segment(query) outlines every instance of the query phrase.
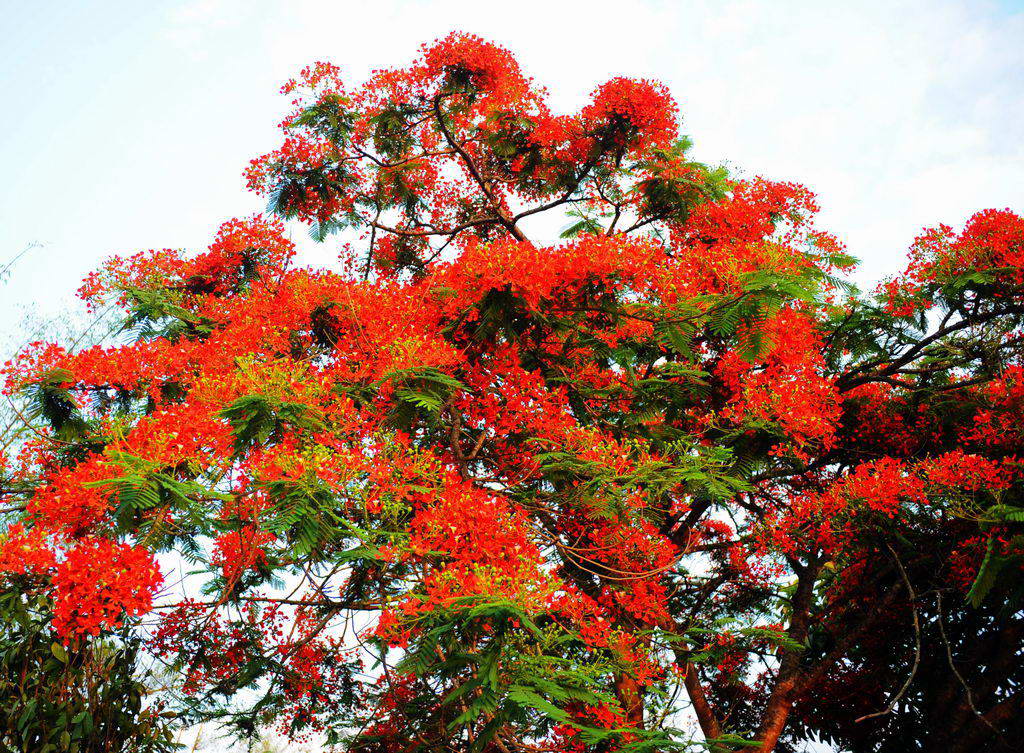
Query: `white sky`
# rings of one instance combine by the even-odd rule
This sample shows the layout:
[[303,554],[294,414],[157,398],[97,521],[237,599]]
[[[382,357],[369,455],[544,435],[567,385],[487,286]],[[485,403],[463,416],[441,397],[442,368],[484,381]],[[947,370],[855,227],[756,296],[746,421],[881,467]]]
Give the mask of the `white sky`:
[[865,263],[863,277],[874,280],[898,269],[908,243],[922,226],[943,221],[956,224],[981,207],[1024,209],[1024,0],[997,3],[978,0],[759,2],[747,1],[545,2],[421,2],[322,0],[168,0],[85,2],[78,0],[0,0],[0,101],[4,106],[0,136],[0,267],[33,240],[47,244],[24,257],[0,292],[0,332],[17,338],[19,308],[33,304],[45,315],[64,308],[81,279],[107,255],[155,247],[203,247],[221,220],[262,210],[262,200],[246,192],[240,174],[250,158],[278,146],[276,126],[288,104],[277,87],[303,65],[321,58],[338,63],[356,80],[373,68],[407,62],[421,43],[457,29],[478,33],[513,49],[529,74],[548,86],[559,110],[580,107],[594,86],[613,75],[654,76],[667,82],[679,101],[699,158],[771,177],[801,181],[818,192],[823,206],[822,224],[837,232]]

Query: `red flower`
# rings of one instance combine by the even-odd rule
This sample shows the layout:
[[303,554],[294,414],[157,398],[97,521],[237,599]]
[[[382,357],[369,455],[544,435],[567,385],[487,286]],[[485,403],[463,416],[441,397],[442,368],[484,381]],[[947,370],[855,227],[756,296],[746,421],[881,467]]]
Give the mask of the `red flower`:
[[122,624],[124,616],[139,616],[149,611],[156,591],[162,582],[162,575],[150,552],[141,547],[116,543],[106,539],[86,538],[75,543],[67,552],[63,560],[56,565],[53,578],[54,594],[54,628],[69,640],[80,635],[95,635],[104,629],[112,629]]

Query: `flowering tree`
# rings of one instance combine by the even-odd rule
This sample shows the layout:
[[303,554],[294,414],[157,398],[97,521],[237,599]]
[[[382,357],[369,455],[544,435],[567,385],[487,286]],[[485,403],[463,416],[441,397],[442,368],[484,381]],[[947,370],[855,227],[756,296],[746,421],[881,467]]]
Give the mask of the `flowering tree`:
[[[40,581],[17,560],[17,527],[12,544],[2,531],[24,511],[23,501],[41,481],[39,465],[14,469],[0,463],[0,540],[5,559],[0,582],[0,717],[0,751],[7,753],[73,751],[80,753],[170,753],[180,748],[174,742],[176,712],[163,710],[163,698],[153,698],[160,679],[148,674],[142,635],[131,622],[84,640],[64,641],[54,627],[53,588],[40,588]],[[0,402],[0,459],[14,454],[29,436],[45,434],[48,425],[41,415],[31,420],[14,399]],[[52,322],[26,317],[17,329],[24,342],[43,337],[57,338],[70,343],[84,342],[89,335],[102,337],[103,317],[80,323],[63,318]],[[6,274],[21,256],[36,247],[31,245],[0,270],[0,296],[11,279]],[[25,552],[31,559],[38,553]],[[83,547],[78,556],[88,553]]]
[[[847,744],[899,734],[907,714],[956,719],[965,742],[1000,741],[1019,720],[1024,502],[1018,453],[1024,435],[1024,219],[1008,211],[981,211],[960,232],[942,225],[919,236],[906,272],[869,296],[853,290],[838,276],[855,263],[833,237],[814,226],[815,197],[794,183],[736,179],[690,159],[671,95],[651,80],[612,79],[576,114],[556,115],[506,50],[457,33],[431,45],[408,67],[377,72],[359,89],[346,88],[334,66],[317,63],[283,88],[294,99],[281,148],[252,162],[246,177],[277,217],[307,222],[314,239],[348,238],[336,267],[299,267],[280,218],[227,221],[206,252],[191,256],[166,249],[110,261],[80,291],[88,303],[120,306],[131,343],[70,353],[39,342],[8,368],[8,383],[48,425],[9,462],[11,483],[32,481],[0,547],[2,576],[52,599],[54,625],[68,645],[144,618],[150,650],[178,668],[188,711],[250,732],[271,723],[297,738],[315,734],[358,751],[655,751],[697,745],[728,752],[755,741],[767,753],[813,733]],[[157,552],[174,552],[202,574],[194,599],[162,598]],[[996,658],[971,658],[970,620],[1000,639]],[[943,705],[929,701],[927,675],[942,675],[946,655]]]

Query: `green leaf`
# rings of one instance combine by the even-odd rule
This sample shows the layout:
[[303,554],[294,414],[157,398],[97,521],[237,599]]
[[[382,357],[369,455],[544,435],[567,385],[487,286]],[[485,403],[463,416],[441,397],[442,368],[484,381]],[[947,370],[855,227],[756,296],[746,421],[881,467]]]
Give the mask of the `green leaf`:
[[540,711],[550,718],[560,723],[567,723],[571,720],[567,713],[528,688],[520,685],[512,685],[509,690],[507,697],[516,704]]
[[975,607],[979,606],[995,585],[1000,572],[1007,563],[1008,559],[998,554],[999,545],[996,537],[989,537],[985,555],[973,584],[966,597],[969,603]]

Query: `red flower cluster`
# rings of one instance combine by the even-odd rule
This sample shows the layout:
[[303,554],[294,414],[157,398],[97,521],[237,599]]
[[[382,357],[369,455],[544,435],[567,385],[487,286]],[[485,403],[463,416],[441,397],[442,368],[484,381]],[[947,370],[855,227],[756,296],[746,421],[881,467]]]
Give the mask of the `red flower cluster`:
[[678,124],[678,107],[666,88],[659,83],[646,80],[636,80],[619,77],[612,79],[597,88],[592,97],[593,102],[582,110],[581,118],[588,128],[599,132],[608,129],[608,136],[616,145],[638,150],[667,147],[676,135]]
[[33,574],[44,573],[56,565],[56,557],[50,546],[45,533],[41,528],[32,528],[26,531],[23,524],[17,523],[8,528],[0,542],[0,573],[15,574]]
[[264,545],[274,540],[274,534],[245,525],[241,530],[228,532],[216,538],[214,542],[214,551],[211,563],[220,568],[226,580],[233,583],[247,570],[259,565],[266,564],[266,552]]
[[162,575],[150,552],[144,548],[115,543],[106,539],[86,538],[75,543],[55,567],[53,576],[54,598],[54,625],[58,632],[69,638],[85,635],[96,635],[103,629],[111,629],[120,625],[124,615],[135,616],[147,613],[152,606],[153,598],[162,581]]
[[[959,278],[966,269],[1019,286],[1024,280],[1024,218],[1007,209],[1001,210],[987,209],[973,215],[959,234],[946,224],[927,230],[916,239],[911,249],[909,265],[902,275],[883,284],[880,290],[890,311],[896,315],[904,316],[931,305],[925,291],[931,286],[943,286]],[[1015,297],[1020,298],[1020,293],[1010,293]]]

